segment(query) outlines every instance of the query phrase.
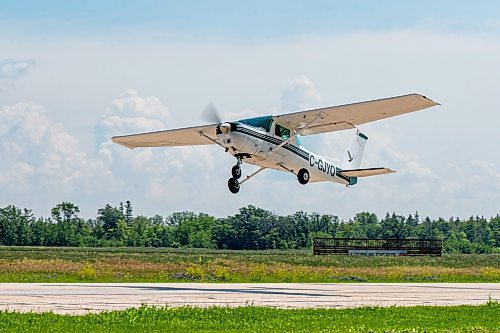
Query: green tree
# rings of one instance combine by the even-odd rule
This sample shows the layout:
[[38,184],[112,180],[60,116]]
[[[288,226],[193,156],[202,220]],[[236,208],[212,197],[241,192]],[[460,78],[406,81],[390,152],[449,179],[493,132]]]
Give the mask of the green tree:
[[402,239],[407,238],[410,233],[404,217],[400,215],[396,215],[394,212],[391,216],[387,213],[384,219],[382,219],[380,224],[381,232],[380,234],[381,238],[389,238]]
[[30,210],[26,209],[22,209],[12,205],[10,205],[4,208],[0,208],[0,245],[31,245],[33,234],[32,235],[31,225],[35,220]]
[[127,233],[127,226],[125,222],[124,217],[120,210],[107,204],[104,208],[98,210],[98,213],[96,221],[99,226],[101,227],[102,233],[100,237],[106,240],[114,241],[115,244],[119,245],[123,245],[125,241]]
[[354,223],[358,230],[356,233],[358,238],[377,238],[381,237],[381,226],[379,223],[377,216],[373,213],[365,212],[356,214],[354,219]]
[[127,199],[125,206],[125,212],[124,216],[126,224],[129,226],[132,224],[133,215],[133,211],[131,202],[128,200]]

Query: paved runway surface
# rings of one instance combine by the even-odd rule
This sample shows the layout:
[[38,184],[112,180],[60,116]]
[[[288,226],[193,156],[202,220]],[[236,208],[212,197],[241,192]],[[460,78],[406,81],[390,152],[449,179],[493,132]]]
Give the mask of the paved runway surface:
[[341,284],[243,284],[159,283],[48,284],[34,283],[0,283],[0,309],[27,311],[66,313],[78,314],[135,307],[141,304],[179,306],[185,305],[205,307],[210,306],[237,306],[252,305],[286,308],[296,308],[319,307],[340,308],[366,306],[388,306],[482,304],[490,298],[500,300],[500,283],[481,284],[461,283]]

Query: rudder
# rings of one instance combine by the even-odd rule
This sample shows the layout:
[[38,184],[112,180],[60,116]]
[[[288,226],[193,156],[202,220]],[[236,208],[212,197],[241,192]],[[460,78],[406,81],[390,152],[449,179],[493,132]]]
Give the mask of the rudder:
[[341,168],[345,170],[359,169],[361,162],[364,150],[368,137],[362,133],[358,130],[356,133],[355,137],[345,152],[343,153],[341,161]]

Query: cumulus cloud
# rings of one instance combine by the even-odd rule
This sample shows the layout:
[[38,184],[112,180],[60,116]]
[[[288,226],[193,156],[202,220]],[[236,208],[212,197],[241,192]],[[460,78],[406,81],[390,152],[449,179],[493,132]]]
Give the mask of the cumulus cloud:
[[[424,214],[450,214],[461,212],[488,211],[488,206],[500,199],[500,172],[492,161],[473,160],[462,163],[449,162],[445,164],[432,159],[426,160],[415,151],[406,150],[400,139],[408,137],[406,133],[401,134],[393,128],[378,124],[365,124],[360,128],[369,138],[361,167],[389,167],[397,171],[396,174],[358,179],[357,185],[348,189],[340,189],[331,184],[311,185],[317,186],[311,200],[304,201],[304,196],[300,195],[303,204],[320,211],[325,207],[314,198],[328,198],[333,201],[341,200],[353,209],[370,210],[381,214],[387,211],[396,211],[402,213],[412,213],[417,210]],[[313,138],[309,148],[337,162],[341,153],[353,138],[355,129],[338,132],[326,133]],[[284,106],[297,110],[299,104],[301,109],[311,108],[313,103],[321,101],[320,97],[311,99],[311,104],[296,102],[309,100],[303,96],[321,96],[311,80],[302,78],[291,81],[283,93],[282,101]],[[280,187],[290,187],[283,181]],[[293,196],[289,202],[295,202]],[[457,211],[457,205],[463,208]],[[298,85],[301,89],[295,89]]]
[[136,187],[141,188],[143,195],[155,199],[165,199],[169,194],[179,196],[181,192],[177,175],[182,175],[186,180],[193,167],[203,168],[207,172],[214,164],[214,159],[205,147],[185,147],[174,149],[150,148],[126,149],[111,142],[110,137],[117,135],[123,135],[143,132],[164,130],[173,127],[168,124],[171,117],[167,107],[156,96],[141,97],[137,91],[129,89],[111,102],[107,112],[96,126],[96,135],[99,153],[108,160],[110,169],[120,180],[125,189],[132,179]]
[[0,187],[16,193],[30,192],[47,186],[62,191],[71,191],[77,188],[82,189],[94,181],[97,168],[100,164],[89,159],[86,153],[82,151],[78,145],[78,140],[64,129],[63,125],[48,119],[43,108],[33,103],[18,103],[13,105],[0,107],[0,153],[2,160],[0,167]]
[[[51,101],[45,117],[72,122],[67,103],[81,100],[80,110],[89,110],[86,119],[99,119],[95,147],[87,147],[80,175],[72,184],[90,181],[88,168],[98,177],[101,172],[110,172],[120,185],[96,202],[75,192],[74,201],[93,209],[106,202],[116,203],[125,196],[149,213],[166,213],[182,209],[200,210],[223,216],[246,204],[255,204],[282,213],[300,209],[327,212],[349,217],[359,210],[413,212],[416,208],[423,214],[439,215],[476,213],[495,214],[500,200],[499,169],[500,161],[494,141],[486,133],[496,133],[499,104],[497,79],[500,74],[498,36],[479,34],[469,31],[442,33],[418,28],[409,30],[365,31],[294,39],[236,43],[232,41],[192,41],[177,43],[152,43],[143,38],[140,46],[110,37],[89,41],[76,38],[64,40],[48,38],[42,42],[20,40],[7,45],[44,60],[44,71],[33,85],[22,87],[9,100],[33,99]],[[177,111],[163,106],[183,105],[186,110],[201,110],[205,102],[214,97],[229,110],[241,110],[247,107],[260,111],[276,106],[274,114],[319,106],[341,104],[414,92],[422,92],[442,103],[442,107],[360,127],[369,136],[362,167],[385,166],[398,170],[397,174],[360,179],[359,184],[347,189],[330,183],[299,186],[292,175],[267,170],[245,184],[238,196],[228,195],[225,186],[234,159],[218,147],[141,149],[131,150],[109,143],[109,138],[114,135],[172,128],[198,121],[198,111],[178,115]],[[39,163],[35,163],[45,148],[36,144],[39,135],[33,128],[29,142],[35,146],[33,158],[24,152],[24,140],[9,140],[8,134],[1,137],[0,194],[7,198],[4,202],[20,204],[44,210],[48,206],[35,202],[36,192],[15,201],[3,185],[9,182],[33,187],[39,180]],[[338,157],[353,137],[352,130],[303,138],[304,145],[319,153]],[[114,101],[109,97],[125,82],[141,82],[141,92],[125,92]],[[159,83],[171,100],[148,98],[148,91],[157,89]],[[84,139],[90,130],[81,126],[76,137]],[[96,83],[95,72],[103,72],[107,78]],[[106,114],[99,118],[105,110],[101,103],[104,97],[110,104]],[[306,74],[286,83],[294,71]],[[165,116],[164,110],[175,114],[174,121]],[[66,57],[54,57],[63,47]],[[0,84],[14,84],[16,80],[0,80]],[[175,200],[172,189],[180,196],[188,200]],[[229,119],[255,115],[250,112]],[[486,25],[493,27],[498,23],[490,20]],[[253,169],[244,165],[244,175]],[[144,73],[150,77],[143,81]]]
[[111,102],[106,114],[101,119],[96,128],[98,136],[97,138],[98,144],[109,141],[111,136],[125,134],[135,132],[142,132],[160,130],[165,128],[165,122],[170,119],[170,114],[167,107],[155,96],[141,97],[138,92],[132,89],[128,89]]
[[[39,192],[44,193],[44,197],[58,196],[58,193],[89,195],[125,193],[127,197],[134,194],[156,200],[189,200],[196,188],[196,183],[205,180],[210,181],[210,171],[214,164],[214,159],[206,147],[188,147],[173,149],[150,148],[130,150],[111,142],[110,137],[114,135],[166,129],[170,115],[167,108],[156,96],[142,97],[134,90],[128,90],[111,102],[107,111],[95,127],[96,145],[95,149],[85,149],[80,146],[77,139],[66,130],[63,125],[48,118],[44,109],[35,103],[29,102],[0,107],[0,155],[2,159],[0,166],[0,186],[3,190],[0,196],[0,200],[10,202],[8,196],[15,194],[32,196]],[[196,173],[200,176],[196,179],[189,176]]]
[[[49,191],[75,193],[78,202],[82,189],[91,195],[102,195],[102,202],[116,202],[124,197],[133,201],[138,206],[168,207],[161,211],[167,212],[185,209],[210,211],[215,205],[237,207],[255,203],[271,210],[278,205],[272,200],[287,192],[287,205],[279,208],[290,211],[300,209],[334,213],[347,218],[345,211],[371,210],[380,214],[386,211],[411,212],[424,208],[433,211],[454,212],[457,205],[465,206],[471,202],[490,203],[500,199],[500,173],[494,163],[482,160],[473,160],[467,163],[442,165],[422,160],[420,156],[402,150],[394,138],[395,134],[366,125],[364,132],[370,137],[362,167],[385,166],[396,169],[399,174],[360,179],[359,184],[347,189],[331,184],[313,184],[303,187],[288,175],[274,171],[266,171],[248,183],[238,196],[230,195],[224,186],[234,159],[217,146],[199,147],[127,149],[110,142],[110,136],[173,128],[170,112],[163,102],[155,96],[144,97],[135,90],[129,89],[110,102],[109,107],[95,127],[96,149],[81,149],[77,139],[66,130],[62,124],[50,120],[43,108],[33,103],[20,103],[0,108],[0,152],[2,159],[0,166],[0,188],[5,189],[0,196],[6,202],[11,193],[34,194],[39,192],[48,196]],[[342,152],[354,135],[354,130],[331,133],[317,137],[317,145],[310,145],[311,150],[321,152]],[[305,101],[304,96],[321,96],[311,80],[300,77],[304,89],[289,89],[297,84],[295,79],[285,89],[288,100]],[[252,173],[252,166],[244,165],[244,174]],[[335,211],[335,205],[342,206],[343,211]],[[312,103],[320,102],[319,97],[311,99]],[[252,110],[246,110],[248,116],[254,115]],[[303,104],[305,108],[314,107],[310,104]],[[315,93],[303,93],[312,89]]]
[[28,74],[31,69],[35,67],[36,63],[33,59],[21,60],[5,59],[0,61],[0,79],[14,79],[26,74]]
[[304,75],[301,76],[290,81],[288,85],[282,94],[281,99],[283,109],[289,111],[299,111],[304,109],[311,108],[318,106],[322,101],[321,96],[319,92],[316,88],[314,83],[310,79]]

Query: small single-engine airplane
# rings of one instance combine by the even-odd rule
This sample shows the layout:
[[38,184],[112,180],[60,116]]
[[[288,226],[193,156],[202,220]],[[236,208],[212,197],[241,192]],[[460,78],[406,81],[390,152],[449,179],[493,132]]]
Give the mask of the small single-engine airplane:
[[[402,96],[291,113],[274,116],[264,116],[223,123],[211,103],[204,112],[205,118],[209,118],[213,124],[200,126],[113,137],[113,142],[132,149],[139,147],[161,147],[218,144],[238,160],[231,170],[232,177],[228,181],[229,190],[233,193],[238,193],[242,184],[265,169],[272,169],[289,172],[296,175],[300,184],[311,182],[331,181],[348,186],[356,184],[358,178],[396,172],[385,167],[359,168],[367,139],[366,135],[357,130],[354,139],[342,156],[340,166],[336,166],[328,158],[317,155],[302,146],[298,135],[302,136],[354,128],[358,125],[424,109],[439,104],[419,94],[411,94]],[[258,170],[239,182],[242,174],[241,166],[243,162],[260,166]]]

